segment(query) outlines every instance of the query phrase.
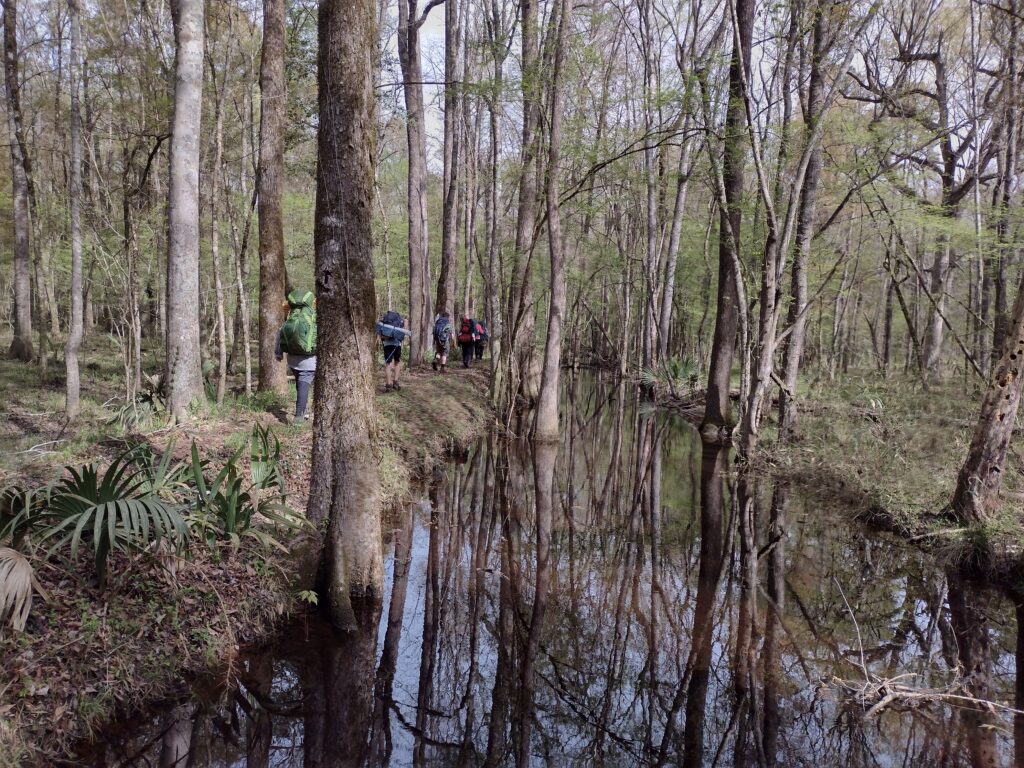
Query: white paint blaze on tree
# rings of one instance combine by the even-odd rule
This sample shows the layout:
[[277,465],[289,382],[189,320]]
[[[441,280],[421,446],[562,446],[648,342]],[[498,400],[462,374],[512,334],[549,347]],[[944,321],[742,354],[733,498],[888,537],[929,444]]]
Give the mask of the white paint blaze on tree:
[[200,242],[199,196],[200,141],[202,105],[204,35],[204,0],[174,0],[172,7],[177,45],[174,111],[171,142],[168,229],[166,351],[165,376],[169,411],[175,420],[187,418],[189,406],[204,396],[201,367],[200,336],[199,246]]

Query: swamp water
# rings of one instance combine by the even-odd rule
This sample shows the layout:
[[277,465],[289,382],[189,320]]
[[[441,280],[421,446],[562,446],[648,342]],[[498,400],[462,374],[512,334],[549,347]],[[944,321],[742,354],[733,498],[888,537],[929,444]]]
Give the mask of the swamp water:
[[[863,528],[783,487],[737,477],[727,453],[703,447],[695,429],[668,413],[647,408],[632,388],[582,377],[570,380],[563,404],[563,444],[535,457],[527,443],[485,439],[434,477],[425,498],[385,525],[387,581],[383,604],[360,606],[361,631],[338,637],[316,616],[299,619],[268,646],[244,653],[234,666],[230,686],[201,689],[148,720],[115,726],[82,760],[84,766],[381,766],[514,765],[985,766],[1024,765],[1024,721],[1003,707],[978,704],[976,698],[1014,707],[1016,671],[1024,659],[1012,602],[939,567],[926,555]],[[534,469],[555,471],[548,564],[538,570],[534,499]],[[868,714],[889,693],[885,706]]]

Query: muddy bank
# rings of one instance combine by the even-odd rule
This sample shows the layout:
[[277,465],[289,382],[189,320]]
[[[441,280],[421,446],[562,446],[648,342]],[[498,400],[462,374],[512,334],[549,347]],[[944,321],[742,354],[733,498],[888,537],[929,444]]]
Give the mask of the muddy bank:
[[[94,585],[88,555],[81,553],[74,569],[55,559],[48,560],[40,547],[31,559],[50,602],[35,598],[26,632],[16,636],[6,627],[0,644],[0,766],[52,765],[66,759],[75,743],[89,737],[100,724],[156,701],[180,694],[186,681],[211,670],[230,669],[241,647],[265,641],[302,604],[298,591],[309,582],[311,553],[317,550],[316,533],[301,533],[286,540],[287,553],[262,547],[246,539],[233,555],[224,549],[218,559],[205,547],[194,546],[192,559],[177,561],[169,573],[166,563],[135,561],[119,555],[111,556],[109,585],[102,592]],[[379,394],[381,478],[386,510],[410,499],[412,482],[451,451],[468,444],[485,431],[490,421],[485,370],[455,371],[443,377],[427,372],[406,377],[401,392]],[[272,425],[282,441],[281,466],[286,479],[289,506],[304,511],[309,485],[310,429],[284,425],[280,414],[234,411],[181,428],[113,439],[94,445],[92,454],[63,460],[78,464],[78,459],[105,462],[129,441],[143,441],[162,451],[173,436],[175,454],[184,456],[193,441],[215,462],[232,452],[255,423]],[[35,463],[31,476],[4,478],[27,485],[46,470]],[[62,466],[55,463],[47,477],[56,479]]]

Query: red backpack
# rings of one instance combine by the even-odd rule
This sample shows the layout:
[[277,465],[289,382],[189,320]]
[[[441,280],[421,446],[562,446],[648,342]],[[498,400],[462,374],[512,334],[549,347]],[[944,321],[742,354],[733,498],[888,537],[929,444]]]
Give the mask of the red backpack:
[[461,327],[457,339],[460,344],[471,343],[473,340],[473,321],[471,320],[463,319]]

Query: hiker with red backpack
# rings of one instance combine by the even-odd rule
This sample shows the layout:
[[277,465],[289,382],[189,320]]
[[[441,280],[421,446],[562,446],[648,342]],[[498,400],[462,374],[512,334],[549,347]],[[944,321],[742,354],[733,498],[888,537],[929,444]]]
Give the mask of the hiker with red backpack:
[[296,404],[293,423],[302,423],[307,420],[305,414],[309,393],[315,379],[316,363],[317,325],[314,294],[309,291],[297,289],[289,293],[287,299],[289,314],[278,335],[275,354],[277,360],[281,361],[286,353],[288,367],[296,379]]
[[469,368],[474,356],[476,339],[476,324],[469,315],[464,315],[462,321],[457,339],[462,351],[463,364],[464,368]]
[[385,391],[401,389],[399,378],[401,367],[401,347],[405,337],[409,332],[405,327],[405,322],[401,315],[393,310],[388,310],[377,324],[377,331],[382,341],[385,367]]

